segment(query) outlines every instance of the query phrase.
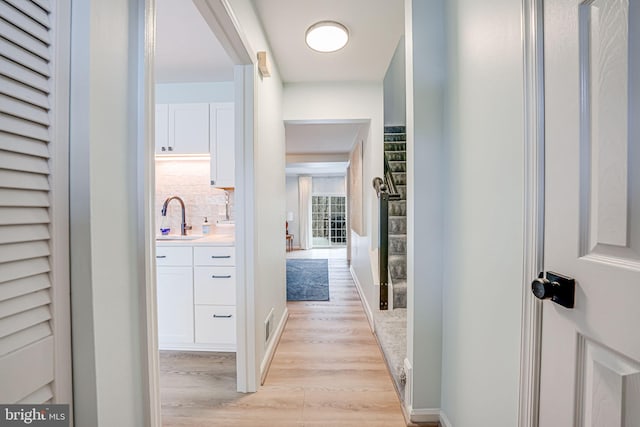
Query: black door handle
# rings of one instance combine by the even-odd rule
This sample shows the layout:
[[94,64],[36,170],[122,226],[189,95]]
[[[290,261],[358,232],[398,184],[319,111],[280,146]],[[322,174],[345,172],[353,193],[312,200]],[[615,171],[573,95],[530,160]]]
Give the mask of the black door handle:
[[546,276],[541,272],[538,278],[532,282],[531,287],[533,294],[538,298],[542,300],[546,299],[550,299],[554,302],[568,308],[574,308],[575,296],[575,279],[552,272],[547,272]]

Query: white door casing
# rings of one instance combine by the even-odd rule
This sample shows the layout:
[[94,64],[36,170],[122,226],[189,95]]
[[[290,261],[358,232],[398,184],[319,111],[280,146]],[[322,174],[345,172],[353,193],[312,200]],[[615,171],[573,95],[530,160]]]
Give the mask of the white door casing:
[[548,300],[543,302],[542,348],[540,386],[540,426],[618,426],[631,427],[640,425],[640,292],[640,119],[640,0],[557,0],[544,3],[545,58],[545,270],[576,278],[575,308],[567,309]]

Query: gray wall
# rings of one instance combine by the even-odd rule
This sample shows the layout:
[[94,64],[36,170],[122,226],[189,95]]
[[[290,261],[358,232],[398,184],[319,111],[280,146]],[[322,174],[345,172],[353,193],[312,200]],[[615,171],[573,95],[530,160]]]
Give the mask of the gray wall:
[[405,125],[406,121],[406,114],[405,53],[405,37],[403,36],[399,41],[386,73],[383,83],[384,95],[384,122],[385,126],[398,125]]

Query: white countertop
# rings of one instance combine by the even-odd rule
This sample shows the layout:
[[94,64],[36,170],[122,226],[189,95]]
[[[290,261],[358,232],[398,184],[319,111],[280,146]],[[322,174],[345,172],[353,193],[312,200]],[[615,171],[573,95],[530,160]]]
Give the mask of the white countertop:
[[224,225],[226,226],[219,226],[211,227],[211,233],[195,239],[183,239],[180,235],[158,236],[160,238],[156,240],[156,245],[159,246],[233,246],[235,243],[235,226]]

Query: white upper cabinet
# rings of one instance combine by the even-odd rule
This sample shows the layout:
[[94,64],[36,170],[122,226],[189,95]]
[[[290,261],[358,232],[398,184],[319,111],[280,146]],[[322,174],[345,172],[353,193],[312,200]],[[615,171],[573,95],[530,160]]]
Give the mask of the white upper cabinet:
[[235,161],[234,116],[234,103],[214,103],[209,105],[210,117],[209,121],[210,127],[211,179],[211,185],[218,187],[234,187]]
[[169,145],[168,143],[169,121],[169,104],[156,104],[155,111],[155,150],[157,154],[168,154],[168,149]]
[[[209,154],[209,105],[204,103],[185,104],[157,104],[156,109],[156,154]],[[162,134],[166,128],[166,137]],[[166,116],[166,127],[163,121]]]

